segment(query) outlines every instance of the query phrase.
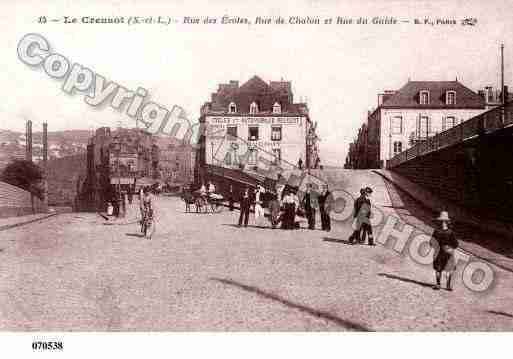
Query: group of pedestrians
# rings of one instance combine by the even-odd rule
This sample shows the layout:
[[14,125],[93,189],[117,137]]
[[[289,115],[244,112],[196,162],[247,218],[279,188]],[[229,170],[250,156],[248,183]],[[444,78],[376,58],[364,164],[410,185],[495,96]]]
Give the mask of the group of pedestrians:
[[[441,289],[442,278],[445,273],[446,280],[446,289],[452,292],[452,276],[456,269],[455,251],[459,245],[454,233],[450,227],[451,220],[447,211],[441,211],[439,216],[435,219],[437,224],[431,238],[430,245],[434,249],[433,268],[435,272],[435,277],[436,283],[432,288],[436,290]],[[370,197],[373,191],[370,187],[365,187],[360,190],[360,195],[355,201],[353,215],[355,227],[353,232],[349,238],[349,244],[358,244],[365,243],[366,236],[368,239],[368,243],[371,247],[375,245],[370,219],[372,215]]]
[[353,217],[355,220],[355,228],[349,239],[349,244],[360,244],[365,243],[366,236],[368,239],[368,243],[371,247],[375,245],[374,240],[370,219],[372,214],[370,198],[373,191],[370,187],[365,187],[360,190],[360,196],[355,200],[354,205]]
[[300,200],[295,190],[289,187],[284,186],[279,188],[275,193],[265,191],[260,185],[254,191],[250,191],[249,188],[245,188],[239,201],[240,207],[239,226],[247,226],[248,224],[251,205],[254,204],[254,209],[255,223],[261,226],[265,219],[264,207],[268,208],[269,212],[269,220],[272,228],[279,228],[289,230],[300,228],[298,215],[306,217],[308,224],[308,228],[312,230],[316,229],[316,222],[317,210],[320,214],[321,224],[321,229],[327,231],[331,231],[331,220],[329,216],[329,207],[331,204],[331,193],[326,185],[321,194],[313,190],[313,186],[309,183],[303,196]]
[[247,227],[249,220],[249,215],[251,206],[254,202],[254,209],[255,221],[257,224],[261,224],[265,217],[264,208],[263,209],[264,203],[265,190],[260,186],[258,186],[254,193],[250,193],[249,188],[245,188],[239,201],[240,207],[239,226],[243,225]]

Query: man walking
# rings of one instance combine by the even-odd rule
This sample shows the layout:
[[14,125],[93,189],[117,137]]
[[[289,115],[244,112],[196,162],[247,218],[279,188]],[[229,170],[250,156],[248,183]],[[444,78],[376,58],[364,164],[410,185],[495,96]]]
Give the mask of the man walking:
[[[354,205],[353,218],[357,220],[358,214],[359,216],[360,209],[365,199],[365,190],[363,187],[360,191],[360,196],[355,200]],[[349,243],[354,245],[355,241],[360,243],[360,224],[358,220],[356,222],[357,228],[355,228],[353,232],[349,238]]]
[[306,192],[303,198],[302,204],[305,211],[306,216],[308,220],[308,226],[310,230],[315,230],[315,221],[316,209],[318,205],[317,197],[317,193],[312,193],[312,184],[308,184],[307,187]]
[[324,190],[324,194],[320,195],[318,200],[321,220],[321,226],[322,230],[326,231],[330,231],[331,229],[331,220],[329,214],[329,207],[332,200],[331,193],[329,190],[328,186],[326,183]]
[[370,222],[371,212],[371,206],[370,197],[373,191],[370,187],[366,187],[364,191],[365,193],[363,202],[360,208],[357,221],[361,222],[359,226],[361,230],[361,243],[365,242],[365,237],[367,236],[369,246],[375,246],[374,242],[371,224]]
[[240,206],[239,227],[243,225],[242,224],[244,221],[244,226],[247,227],[248,223],[250,208],[251,203],[249,195],[249,191],[246,187],[239,202]]

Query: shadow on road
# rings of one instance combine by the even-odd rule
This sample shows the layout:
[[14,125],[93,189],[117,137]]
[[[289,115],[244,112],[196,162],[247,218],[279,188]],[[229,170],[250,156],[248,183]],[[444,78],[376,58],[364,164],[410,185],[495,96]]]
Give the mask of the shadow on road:
[[293,302],[274,294],[266,292],[256,287],[243,284],[229,279],[215,278],[210,278],[210,280],[216,281],[226,285],[234,286],[249,292],[257,294],[267,299],[270,299],[278,302],[288,307],[299,310],[302,312],[327,320],[347,329],[358,331],[372,331],[372,330],[360,324],[340,318],[328,312],[318,310]]
[[125,233],[126,236],[133,237],[143,238],[144,236],[144,234],[140,233]]
[[423,287],[427,287],[432,288],[433,286],[433,284],[419,281],[412,279],[398,276],[384,273],[380,273],[377,275],[384,277],[401,281],[408,283],[416,284]]
[[510,317],[508,318],[513,318],[513,316],[512,314],[500,311],[488,310],[485,312],[492,314],[503,316]]
[[[464,223],[453,221],[451,226],[457,237],[460,242],[460,247],[467,252],[479,259],[490,262],[500,268],[513,273],[513,242],[508,238],[494,234],[488,233],[477,227]],[[413,226],[426,233],[432,233],[432,229],[437,227],[435,219],[439,214],[432,210],[409,194],[388,181],[384,181],[394,207],[399,208],[396,212],[403,221]],[[473,246],[468,246],[471,243],[511,260],[502,261],[503,259]]]
[[[247,224],[249,225],[246,227],[242,226],[238,227],[240,226],[237,224],[223,224],[223,226],[227,226],[235,228],[248,228],[265,229],[274,229],[271,227],[262,226],[252,225]],[[281,228],[277,228],[275,229],[279,229]]]
[[329,237],[323,237],[323,241],[326,242],[330,242],[342,244],[351,245],[351,244],[348,240],[342,239],[333,238]]

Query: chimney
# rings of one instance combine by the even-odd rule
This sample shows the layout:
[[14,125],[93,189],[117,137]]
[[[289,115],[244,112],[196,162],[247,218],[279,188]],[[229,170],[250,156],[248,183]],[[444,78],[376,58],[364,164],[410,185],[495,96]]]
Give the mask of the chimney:
[[48,181],[47,176],[48,170],[47,168],[48,152],[47,123],[43,123],[43,139],[42,137],[43,145],[43,188],[44,192],[43,195],[44,207],[46,211],[48,207]]
[[26,125],[26,160],[28,161],[32,161],[32,122],[31,120],[27,120]]
[[46,170],[46,166],[48,158],[48,148],[47,129],[47,122],[43,123],[43,136],[42,140],[43,144],[43,163]]
[[506,88],[504,84],[504,44],[501,44],[501,52],[500,50],[501,58],[501,92],[502,96],[501,99],[501,103],[504,105],[506,101],[506,92],[505,90]]

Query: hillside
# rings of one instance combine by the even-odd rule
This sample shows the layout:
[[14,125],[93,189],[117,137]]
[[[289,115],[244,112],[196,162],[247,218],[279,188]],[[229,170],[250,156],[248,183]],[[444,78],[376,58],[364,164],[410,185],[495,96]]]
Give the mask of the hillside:
[[48,161],[48,201],[50,205],[72,205],[77,191],[77,183],[81,175],[83,179],[86,172],[86,154],[79,154],[62,158],[54,159]]

